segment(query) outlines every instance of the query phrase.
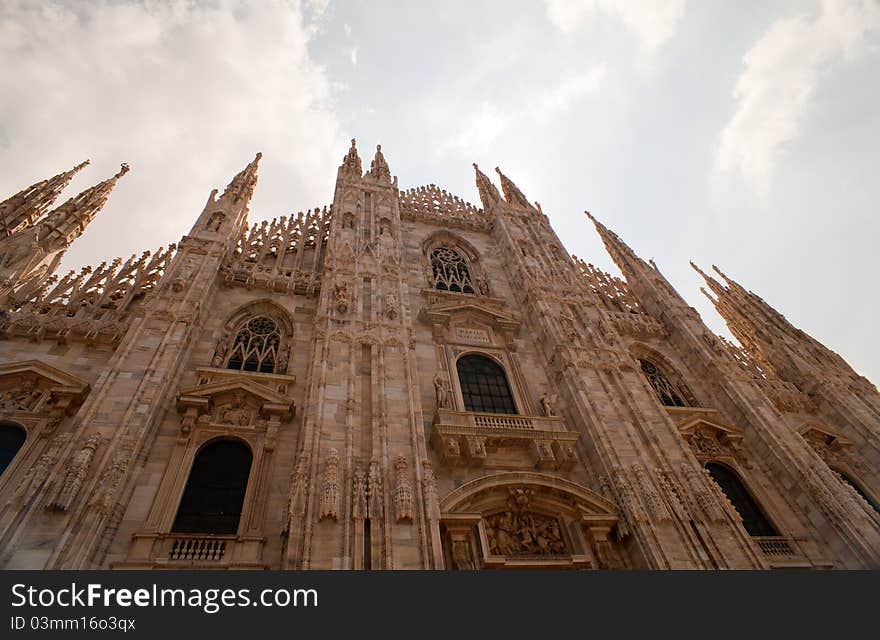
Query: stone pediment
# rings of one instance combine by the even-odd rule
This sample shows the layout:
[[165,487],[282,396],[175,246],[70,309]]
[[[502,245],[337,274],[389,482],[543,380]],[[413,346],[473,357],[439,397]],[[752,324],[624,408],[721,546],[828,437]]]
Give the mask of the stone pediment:
[[424,308],[420,312],[419,319],[432,324],[448,325],[453,319],[460,320],[470,318],[479,322],[499,327],[506,331],[517,331],[521,323],[517,318],[501,311],[488,304],[484,304],[475,299],[466,301],[452,301]]
[[271,389],[244,376],[237,376],[229,379],[207,384],[195,385],[181,389],[178,398],[178,407],[182,403],[210,400],[218,396],[223,396],[231,394],[237,394],[251,397],[261,403],[292,405],[290,399]]
[[37,378],[43,379],[48,386],[62,388],[67,388],[84,393],[88,391],[90,387],[89,383],[76,376],[70,374],[38,360],[27,360],[0,365],[0,380],[9,376],[15,376],[32,379]]
[[13,411],[39,412],[43,408],[53,406],[58,410],[66,411],[80,403],[90,390],[90,384],[80,378],[38,360],[27,360],[0,365],[0,408]]
[[679,432],[691,446],[697,456],[708,458],[723,456],[735,457],[739,455],[743,438],[743,432],[739,428],[724,424],[712,418],[702,415],[692,415],[676,425]]
[[232,397],[237,404],[257,407],[260,413],[277,415],[285,417],[292,416],[295,411],[294,403],[290,398],[245,375],[237,375],[213,382],[182,388],[178,393],[177,406],[179,411],[190,413],[194,410],[196,414],[207,413],[212,407],[229,404],[228,399]]
[[807,422],[799,427],[797,430],[802,437],[808,441],[813,442],[823,443],[827,446],[840,447],[845,447],[851,444],[850,440],[830,429],[827,425],[814,422]]

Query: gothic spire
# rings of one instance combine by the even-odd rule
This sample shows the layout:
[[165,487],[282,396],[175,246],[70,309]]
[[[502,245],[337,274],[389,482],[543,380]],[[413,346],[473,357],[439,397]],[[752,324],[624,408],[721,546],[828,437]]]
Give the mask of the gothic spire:
[[368,174],[375,179],[382,182],[391,182],[391,175],[389,167],[381,150],[381,145],[377,145],[377,149]]
[[607,228],[600,222],[589,212],[584,212],[593,223],[611,257],[627,278],[634,267],[643,265],[647,268],[647,265],[617,234]]
[[496,187],[486,175],[481,171],[476,163],[472,163],[475,171],[476,185],[485,210],[487,210],[501,200],[501,196]]
[[233,203],[237,203],[243,198],[248,202],[252,195],[258,179],[257,172],[259,162],[262,156],[261,152],[258,151],[253,161],[251,162],[233,178],[222,195],[221,199],[228,196],[232,198]]
[[72,239],[71,235],[78,237],[104,205],[118,180],[129,171],[129,164],[123,163],[119,171],[113,176],[81,192],[50,212],[36,224],[36,241],[44,245],[47,250],[67,247]]
[[342,174],[356,175],[359,179],[362,175],[362,164],[356,148],[356,139],[352,138],[351,142],[351,146],[344,158],[339,170]]
[[0,237],[7,236],[34,224],[41,217],[45,214],[61,193],[68,185],[75,174],[88,164],[88,159],[67,171],[58,174],[51,178],[35,183],[0,203]]
[[497,166],[495,170],[498,174],[500,178],[503,193],[508,204],[519,206],[526,208],[535,208],[533,206],[515,184],[515,183],[503,174]]

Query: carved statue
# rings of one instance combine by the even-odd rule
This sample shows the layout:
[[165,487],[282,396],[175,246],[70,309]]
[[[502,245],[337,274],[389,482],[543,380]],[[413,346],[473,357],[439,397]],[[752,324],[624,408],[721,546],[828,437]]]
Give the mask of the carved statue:
[[213,367],[221,367],[223,363],[228,347],[229,337],[227,333],[219,339],[211,365]]
[[449,386],[442,374],[438,372],[434,377],[433,382],[435,389],[435,399],[437,408],[449,408],[450,405],[449,400],[449,393],[450,391]]
[[386,313],[387,317],[391,320],[395,319],[397,315],[398,299],[396,294],[392,293],[388,293],[385,297],[386,309]]
[[347,311],[348,307],[347,288],[343,283],[335,286],[334,294],[336,303],[336,308],[338,312],[343,313]]
[[556,403],[557,394],[549,394],[545,392],[540,398],[540,402],[545,416],[552,417],[556,415],[554,409],[555,401]]

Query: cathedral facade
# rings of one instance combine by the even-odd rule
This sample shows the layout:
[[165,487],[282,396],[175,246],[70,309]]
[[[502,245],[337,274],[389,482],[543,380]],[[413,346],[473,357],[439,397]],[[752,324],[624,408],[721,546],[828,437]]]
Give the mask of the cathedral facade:
[[331,206],[252,225],[247,218],[260,155],[234,178],[222,194],[213,190],[187,236],[169,247],[64,275],[55,273],[66,248],[85,230],[128,168],[53,209],[56,199],[82,165],[25,189],[0,206],[0,567],[36,569],[236,568],[241,569],[659,569],[880,568],[880,395],[874,385],[752,293],[716,269],[705,289],[740,344],[713,335],[652,262],[645,262],[600,221],[590,218],[625,279],[616,278],[567,253],[543,212],[499,171],[500,189],[474,165],[480,208],[432,185],[401,191],[379,147],[366,173],[353,141],[339,169]]

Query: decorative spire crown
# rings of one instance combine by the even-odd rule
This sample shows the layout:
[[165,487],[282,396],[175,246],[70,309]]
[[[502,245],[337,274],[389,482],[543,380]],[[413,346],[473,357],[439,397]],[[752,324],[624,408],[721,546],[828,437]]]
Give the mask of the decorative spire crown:
[[386,182],[391,182],[391,173],[388,165],[381,150],[381,145],[377,145],[376,153],[372,162],[369,174],[375,179]]
[[503,174],[497,166],[495,170],[498,174],[500,178],[503,193],[508,204],[514,205],[526,208],[534,208],[533,206],[515,184],[515,183]]
[[28,187],[0,203],[0,237],[13,234],[35,224],[42,216],[46,214],[50,207],[68,185],[75,174],[90,163],[86,160],[67,171],[60,173],[49,179],[38,182]]
[[496,187],[486,175],[481,171],[476,163],[473,163],[476,183],[480,197],[485,209],[489,209],[493,205],[501,200],[501,196]]
[[351,142],[351,146],[344,158],[340,170],[341,172],[362,177],[362,164],[356,148],[356,139],[352,138]]

